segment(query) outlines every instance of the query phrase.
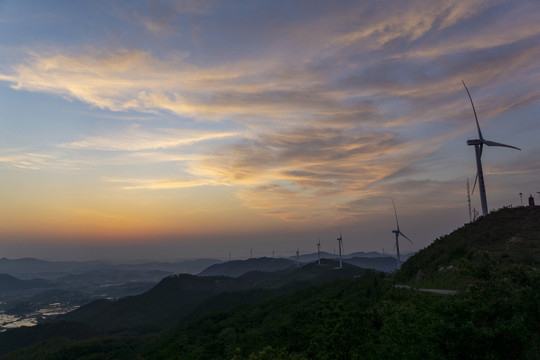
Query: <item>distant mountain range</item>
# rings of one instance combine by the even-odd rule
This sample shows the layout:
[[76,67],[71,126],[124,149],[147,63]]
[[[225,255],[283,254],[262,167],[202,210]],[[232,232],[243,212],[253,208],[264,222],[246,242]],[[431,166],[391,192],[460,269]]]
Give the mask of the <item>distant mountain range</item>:
[[182,273],[197,273],[209,266],[221,262],[214,259],[204,259],[173,262],[147,262],[120,264],[96,261],[71,262],[67,261],[48,261],[31,258],[13,259],[1,258],[0,263],[0,312],[15,316],[4,320],[0,319],[0,332],[6,328],[34,323],[38,319],[49,317],[66,312],[97,299],[114,299],[141,294],[155,286],[160,281],[167,276]]
[[41,279],[23,280],[17,278],[7,274],[0,274],[0,293],[13,292],[26,290],[37,289],[43,289],[52,287],[54,285],[49,281]]
[[[261,289],[286,291],[311,284],[318,284],[341,278],[350,278],[363,274],[366,270],[346,263],[343,269],[337,270],[338,262],[325,259],[321,265],[311,264],[300,267],[294,267],[291,262],[282,258],[278,263],[280,267],[287,266],[284,270],[270,272],[266,271],[251,271],[237,277],[215,276],[199,276],[184,274],[166,277],[157,285],[145,293],[116,301],[98,300],[60,317],[59,320],[82,322],[104,331],[122,331],[128,329],[137,329],[137,331],[153,331],[179,324],[186,317],[200,304],[204,301],[215,295],[223,293],[242,292]],[[229,268],[221,268],[236,274],[247,266],[268,270],[272,259],[266,258],[244,260],[243,262],[232,261]],[[210,269],[202,273],[209,273],[214,270]]]
[[[24,318],[29,317],[50,304],[56,304],[65,311],[88,303],[96,299],[117,299],[141,294],[151,289],[167,276],[185,273],[198,273],[202,276],[225,276],[237,278],[256,271],[254,282],[259,282],[259,286],[271,289],[288,286],[290,278],[278,281],[272,277],[265,276],[263,272],[275,272],[295,267],[295,260],[283,258],[261,258],[224,262],[214,259],[204,259],[173,262],[147,262],[120,264],[97,261],[48,261],[31,258],[13,259],[1,258],[0,263],[0,274],[5,273],[0,279],[0,310]],[[362,253],[347,254],[343,258],[343,262],[364,268],[388,272],[395,271],[395,261],[378,253]],[[300,257],[300,264],[304,265],[317,259],[317,254],[305,254]],[[322,253],[322,257],[334,257],[330,254]],[[235,291],[240,289],[232,288],[227,291]],[[5,326],[0,323],[0,330]],[[358,258],[354,255],[365,255]],[[246,288],[251,289],[254,283]]]
[[[356,252],[349,254],[342,254],[342,259],[357,258],[372,258],[387,257],[391,257],[395,258],[395,256],[391,254],[383,254],[376,252]],[[306,263],[315,261],[319,258],[317,253],[309,253],[300,255],[299,256],[299,260]],[[321,258],[334,259],[338,259],[340,254],[335,254],[322,251],[321,250],[320,255]],[[416,253],[416,251],[413,252],[401,253],[400,256],[403,261]],[[295,256],[291,256],[287,258],[295,261],[296,257]]]
[[[253,258],[245,260],[236,260],[212,265],[198,274],[201,276],[221,276],[238,277],[251,271],[272,272],[282,270],[296,266],[296,258],[270,258],[264,257],[262,258]],[[372,269],[385,272],[391,272],[397,269],[396,258],[387,256],[376,253],[363,253],[361,252],[348,255],[342,258],[343,263],[354,265],[366,269]],[[318,258],[317,253],[313,254],[306,254],[299,258],[301,265],[317,262]],[[321,253],[321,260],[328,259],[338,262],[338,259],[327,253]],[[353,256],[355,255],[369,255],[365,257]]]
[[263,257],[261,258],[253,258],[245,260],[235,260],[212,265],[198,274],[201,276],[222,276],[237,277],[251,271],[272,272],[286,269],[295,266],[295,262],[291,260],[282,258],[274,258]]
[[[257,266],[251,266],[250,259],[225,262],[215,259],[199,259],[170,262],[163,262],[115,263],[99,261],[49,261],[32,258],[10,259],[0,258],[0,273],[8,274],[23,280],[33,279],[38,277],[43,279],[52,280],[71,277],[91,278],[101,274],[110,279],[111,276],[125,279],[131,272],[135,281],[139,276],[148,277],[148,273],[155,272],[153,278],[182,273],[193,274],[198,274],[206,276],[215,275],[222,275],[235,277],[250,271],[273,271],[280,270],[292,265],[296,262],[296,258],[294,256],[287,258],[262,258],[267,260],[252,262]],[[343,254],[342,259],[352,264],[364,264],[359,266],[385,271],[394,271],[389,265],[389,261],[385,260],[380,263],[374,260],[367,260],[363,262],[359,259],[395,258],[393,255],[383,254],[376,252],[357,252],[349,254]],[[317,253],[299,255],[300,264],[305,264],[316,261],[318,257]],[[321,252],[319,257],[329,259],[338,259],[338,255],[325,252]],[[413,252],[401,254],[403,262],[415,253]]]
[[221,262],[220,260],[212,259],[203,259],[187,260],[175,262],[147,262],[119,264],[99,261],[48,261],[31,258],[12,259],[0,258],[0,273],[6,273],[22,279],[35,278],[38,274],[40,278],[51,279],[55,279],[70,274],[93,271],[116,270],[131,271],[135,270],[156,271],[162,271],[170,274],[187,273],[196,274],[203,270],[209,266]]

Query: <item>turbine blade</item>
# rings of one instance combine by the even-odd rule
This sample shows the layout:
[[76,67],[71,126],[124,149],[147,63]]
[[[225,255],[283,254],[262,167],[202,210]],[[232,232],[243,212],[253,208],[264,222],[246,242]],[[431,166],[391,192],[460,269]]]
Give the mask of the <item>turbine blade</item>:
[[483,141],[480,145],[480,152],[479,156],[481,157],[481,156],[483,152],[483,143],[484,145]]
[[521,150],[522,149],[513,146],[504,144],[491,141],[487,140],[483,140],[483,143],[487,145],[488,146],[495,146],[511,148],[519,150]]
[[471,195],[474,193],[475,187],[477,183],[478,177],[478,173],[476,173],[476,175],[473,187],[471,193]]
[[403,236],[405,238],[412,244],[414,245],[414,243],[404,234],[400,231],[399,234]]
[[479,136],[480,139],[483,140],[483,137],[480,129],[478,120],[477,115],[473,101],[469,91],[464,81],[462,79],[462,82],[465,88],[471,103],[476,122],[477,127]]
[[398,220],[397,213],[394,201],[392,200],[393,205],[395,214],[397,228],[399,232],[399,225]]

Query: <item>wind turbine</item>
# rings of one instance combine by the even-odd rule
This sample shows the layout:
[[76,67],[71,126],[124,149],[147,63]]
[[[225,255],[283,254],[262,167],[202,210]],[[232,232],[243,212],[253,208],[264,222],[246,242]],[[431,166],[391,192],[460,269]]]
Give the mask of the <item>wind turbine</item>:
[[339,249],[339,269],[342,269],[342,237],[341,232],[340,230],[340,235],[338,239],[337,237]]
[[301,266],[299,264],[299,248],[297,248],[296,255],[296,265],[297,267]]
[[320,241],[320,237],[319,235],[319,240],[317,244],[318,250],[318,265],[320,265],[320,245],[321,245]]
[[412,241],[404,234],[400,231],[398,220],[397,213],[394,201],[392,200],[393,205],[396,219],[396,222],[397,230],[392,230],[392,231],[395,235],[396,240],[395,245],[397,252],[397,268],[399,269],[401,265],[400,255],[399,248],[399,243],[398,239],[400,235],[407,239],[410,243],[414,245]]
[[487,215],[488,211],[486,193],[483,173],[481,161],[481,157],[484,144],[488,146],[492,146],[505,147],[521,150],[522,149],[512,146],[508,145],[487,140],[484,139],[481,132],[476,112],[472,98],[468,89],[463,80],[461,80],[466,90],[472,106],[476,122],[479,138],[480,139],[467,140],[467,145],[472,145],[475,147],[475,151],[477,168],[477,173],[474,185],[473,186],[473,192],[476,185],[476,181],[478,180],[479,184],[482,209],[483,215]]

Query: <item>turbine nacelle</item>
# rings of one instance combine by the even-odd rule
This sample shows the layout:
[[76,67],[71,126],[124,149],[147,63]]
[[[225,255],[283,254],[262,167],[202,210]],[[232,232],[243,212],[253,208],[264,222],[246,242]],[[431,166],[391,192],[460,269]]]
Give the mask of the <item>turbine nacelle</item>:
[[467,145],[482,145],[483,143],[483,141],[479,139],[475,139],[473,140],[467,140]]

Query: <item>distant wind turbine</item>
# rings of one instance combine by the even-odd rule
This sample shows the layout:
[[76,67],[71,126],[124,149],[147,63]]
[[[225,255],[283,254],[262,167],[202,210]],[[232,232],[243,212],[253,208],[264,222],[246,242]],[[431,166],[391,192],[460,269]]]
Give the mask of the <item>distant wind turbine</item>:
[[320,266],[321,261],[320,263],[320,245],[321,245],[320,241],[320,237],[319,235],[319,240],[317,244],[318,250],[318,263]]
[[339,249],[339,269],[342,269],[342,237],[341,232],[340,230],[340,235],[338,239],[337,237]]
[[399,239],[398,239],[400,235],[407,239],[410,243],[414,245],[412,241],[404,234],[400,231],[398,220],[397,213],[394,201],[392,200],[393,205],[395,214],[397,230],[392,230],[392,231],[395,235],[395,245],[397,253],[397,268],[399,269],[401,265],[400,255],[399,248]]
[[301,266],[299,264],[299,248],[297,248],[296,255],[296,265],[297,267]]
[[476,122],[479,138],[480,139],[467,140],[467,145],[472,145],[475,147],[475,151],[477,168],[477,173],[473,187],[473,193],[477,181],[479,182],[480,194],[483,216],[487,215],[488,211],[486,193],[483,173],[481,161],[481,157],[483,149],[483,145],[491,146],[506,147],[520,150],[522,149],[512,146],[487,140],[483,138],[480,128],[477,115],[472,98],[468,89],[463,79],[462,82],[466,90],[472,106]]

